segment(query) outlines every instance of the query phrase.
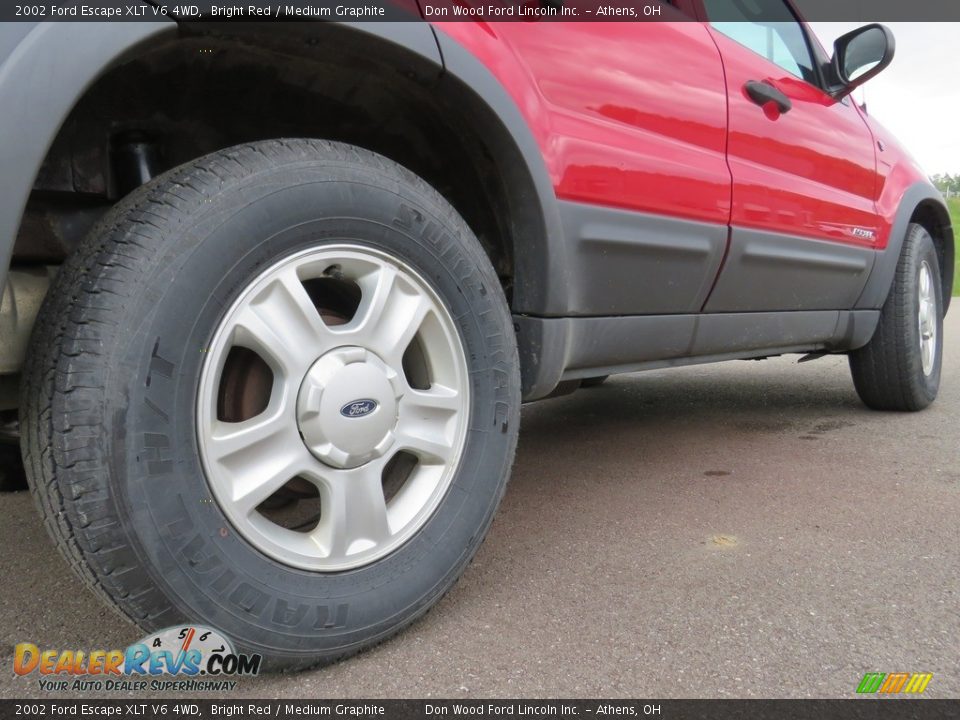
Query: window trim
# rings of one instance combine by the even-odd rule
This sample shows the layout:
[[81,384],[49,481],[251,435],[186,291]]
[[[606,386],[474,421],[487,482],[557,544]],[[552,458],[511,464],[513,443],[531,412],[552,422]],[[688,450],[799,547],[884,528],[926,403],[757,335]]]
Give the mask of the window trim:
[[[815,83],[801,77],[797,79],[820,90],[829,96],[826,80],[825,67],[829,65],[830,59],[825,57],[818,44],[812,41],[811,32],[807,24],[798,11],[791,0],[779,0],[787,9],[800,28],[810,57],[813,71],[816,77]],[[695,0],[695,9],[698,20],[709,27],[711,22],[707,14],[703,0]],[[730,38],[734,42],[767,61],[776,64],[752,48]]]
[[817,77],[817,83],[813,86],[817,87],[826,93],[826,82],[821,54],[818,50],[820,49],[819,44],[813,42],[810,29],[807,24],[798,11],[791,0],[782,0],[800,27],[813,65],[813,69]]

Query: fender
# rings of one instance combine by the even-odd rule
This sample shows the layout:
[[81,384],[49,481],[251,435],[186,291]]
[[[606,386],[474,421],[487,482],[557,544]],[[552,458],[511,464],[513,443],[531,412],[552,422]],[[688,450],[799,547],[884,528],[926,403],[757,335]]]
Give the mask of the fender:
[[943,255],[944,266],[941,270],[944,283],[944,315],[949,308],[953,276],[954,243],[948,211],[940,194],[933,185],[925,181],[918,181],[907,187],[900,199],[896,213],[891,225],[886,248],[878,252],[872,272],[856,304],[854,309],[881,309],[890,291],[909,223],[918,207],[925,202],[930,202],[937,208],[942,231],[945,242]]
[[546,397],[557,387],[564,371],[566,353],[560,351],[570,343],[570,326],[566,323],[544,319],[569,314],[569,286],[572,278],[563,247],[565,240],[558,201],[546,163],[532,130],[513,97],[487,66],[458,40],[432,27],[444,60],[444,82],[453,82],[469,91],[476,99],[485,139],[495,147],[505,162],[500,165],[510,188],[511,220],[514,226],[514,285],[511,303],[517,337],[522,380],[522,397],[527,401]]
[[485,138],[506,154],[502,170],[515,176],[507,179],[513,187],[528,188],[523,197],[511,197],[511,219],[523,232],[515,234],[514,261],[515,285],[513,291],[512,308],[515,313],[537,315],[567,315],[569,310],[567,290],[570,278],[570,268],[566,267],[565,253],[551,250],[564,242],[558,202],[544,158],[531,129],[515,101],[494,74],[468,49],[450,35],[432,28],[444,59],[445,80],[454,80],[470,91],[483,108],[482,127]]
[[[0,30],[0,95],[3,99],[4,112],[0,114],[0,165],[5,192],[0,197],[0,289],[4,284],[16,236],[31,188],[46,154],[67,115],[89,87],[111,66],[142,45],[174,32],[177,24],[169,19],[144,22],[84,23],[82,33],[71,23],[5,24]],[[61,52],[61,48],[70,48],[68,53]]]

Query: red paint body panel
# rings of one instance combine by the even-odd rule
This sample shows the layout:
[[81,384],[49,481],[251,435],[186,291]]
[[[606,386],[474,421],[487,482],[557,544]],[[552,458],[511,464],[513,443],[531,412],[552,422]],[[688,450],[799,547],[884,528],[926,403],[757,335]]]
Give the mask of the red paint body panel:
[[[863,115],[852,101],[839,102],[701,22],[615,23],[486,23],[454,22],[433,24],[465,47],[491,71],[518,105],[539,146],[558,198],[880,249],[885,249],[893,219],[905,189],[925,175],[880,125]],[[748,99],[741,87],[748,80],[767,80],[791,98],[793,110],[774,118]],[[854,234],[854,228],[874,232],[872,241]],[[884,141],[885,151],[876,151],[876,138]]]
[[[730,176],[726,161],[726,93],[719,54],[705,27],[698,23],[543,23],[441,23],[436,26],[459,41],[488,67],[517,102],[542,150],[558,198],[716,223],[728,223],[730,215]],[[670,73],[661,72],[665,64],[673,69]]]
[[[904,194],[909,187],[918,182],[930,182],[927,175],[912,156],[879,121],[858,108],[856,108],[870,131],[875,150],[876,166],[875,185],[873,195],[875,202],[876,221],[878,229],[875,246],[878,250],[886,248],[889,242],[889,235]],[[823,47],[814,33],[809,33],[814,42],[823,52]]]
[[[727,79],[730,118],[729,161],[734,183],[732,225],[776,233],[871,246],[875,245],[878,229],[875,209],[876,163],[872,135],[852,101],[838,102],[818,88],[786,72],[772,62],[711,28],[722,56]],[[743,86],[750,81],[765,81],[783,92],[792,101],[792,110],[782,115],[774,108],[768,113],[749,98]],[[855,228],[873,233],[873,240],[865,240],[853,233]]]
[[904,193],[910,186],[920,181],[927,181],[927,176],[914,159],[882,124],[872,117],[866,116],[865,120],[877,144],[877,173],[876,204],[879,228],[879,240],[878,247],[886,247],[889,240],[889,234]]

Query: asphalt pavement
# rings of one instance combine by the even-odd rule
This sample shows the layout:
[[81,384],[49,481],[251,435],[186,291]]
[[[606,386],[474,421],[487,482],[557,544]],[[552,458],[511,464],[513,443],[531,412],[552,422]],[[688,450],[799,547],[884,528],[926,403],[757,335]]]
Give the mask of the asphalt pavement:
[[[526,407],[512,483],[488,539],[458,585],[425,618],[388,643],[338,665],[297,675],[268,676],[242,681],[232,697],[640,697],[851,697],[865,672],[933,672],[927,697],[960,697],[960,306],[948,317],[941,398],[928,410],[917,414],[877,413],[859,404],[844,357],[830,357],[798,366],[796,356],[612,377],[604,386]],[[68,570],[44,532],[27,493],[0,495],[0,697],[43,696],[35,680],[12,675],[13,644],[30,640],[42,647],[101,649],[124,647],[142,635],[103,607]]]

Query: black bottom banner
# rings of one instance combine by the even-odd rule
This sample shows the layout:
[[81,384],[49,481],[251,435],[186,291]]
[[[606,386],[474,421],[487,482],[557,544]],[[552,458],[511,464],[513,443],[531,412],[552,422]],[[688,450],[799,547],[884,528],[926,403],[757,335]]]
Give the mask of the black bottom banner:
[[432,720],[439,718],[578,718],[619,718],[722,719],[726,718],[787,720],[805,718],[919,719],[960,717],[960,700],[645,700],[343,700],[255,700],[213,701],[206,699],[162,700],[72,700],[0,700],[0,720],[16,718],[166,718],[172,720],[226,718],[245,720],[264,718],[298,719],[313,718]]

